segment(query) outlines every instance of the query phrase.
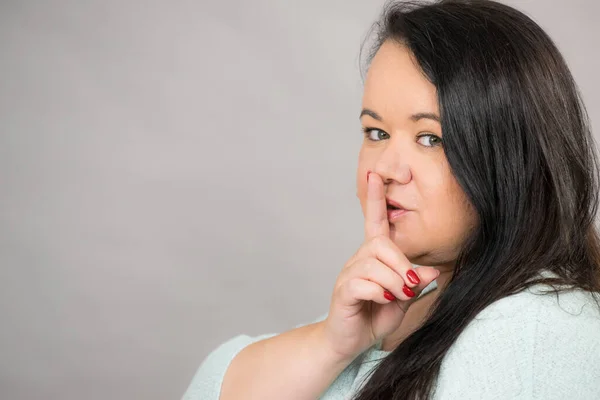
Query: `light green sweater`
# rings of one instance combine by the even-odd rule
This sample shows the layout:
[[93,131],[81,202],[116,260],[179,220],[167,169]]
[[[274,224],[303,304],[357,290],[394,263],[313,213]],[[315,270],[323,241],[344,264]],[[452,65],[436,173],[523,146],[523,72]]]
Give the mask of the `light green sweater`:
[[[600,312],[590,293],[579,290],[553,295],[539,295],[539,284],[493,303],[476,316],[461,334],[445,356],[432,396],[433,400],[531,399],[550,400],[583,399],[600,400]],[[218,400],[223,379],[228,366],[236,354],[251,343],[277,335],[277,332],[256,336],[239,335],[228,340],[213,350],[201,364],[182,400]],[[357,357],[337,378],[320,399],[335,400],[349,399],[365,383],[364,378],[389,352],[382,351],[378,343]],[[435,280],[420,295],[437,288]],[[325,320],[326,313],[310,323]],[[282,399],[289,397],[282,393]]]

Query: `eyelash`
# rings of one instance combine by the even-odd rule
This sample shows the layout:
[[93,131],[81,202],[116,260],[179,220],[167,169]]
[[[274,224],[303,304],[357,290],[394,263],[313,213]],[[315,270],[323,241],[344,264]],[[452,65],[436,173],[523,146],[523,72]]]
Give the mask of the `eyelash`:
[[[370,138],[370,133],[375,130],[376,131],[384,132],[385,133],[382,129],[366,127],[362,129],[362,130],[366,139],[373,142],[377,142],[381,140],[374,140]],[[431,137],[439,140],[438,144],[437,145],[441,146],[442,144],[442,139],[436,135],[432,134],[423,134],[416,137],[419,139],[422,137]],[[436,145],[431,145],[433,146],[423,146],[426,147],[436,147]]]

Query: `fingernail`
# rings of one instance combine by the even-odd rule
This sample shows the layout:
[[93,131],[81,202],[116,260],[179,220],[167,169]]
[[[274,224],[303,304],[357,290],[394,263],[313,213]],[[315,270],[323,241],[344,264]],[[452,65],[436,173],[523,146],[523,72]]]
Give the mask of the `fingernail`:
[[394,295],[390,292],[388,290],[384,290],[384,296],[387,300],[392,301],[396,299]]
[[409,281],[414,284],[419,284],[420,282],[420,280],[418,276],[415,272],[414,270],[408,270],[406,274]]
[[415,294],[408,286],[404,285],[403,287],[403,291],[407,296],[412,298],[413,296],[414,298]]

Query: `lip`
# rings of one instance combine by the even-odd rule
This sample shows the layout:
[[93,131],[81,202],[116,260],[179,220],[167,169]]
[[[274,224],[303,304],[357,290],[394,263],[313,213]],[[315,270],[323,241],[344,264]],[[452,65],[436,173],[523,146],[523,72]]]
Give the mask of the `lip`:
[[389,198],[386,198],[386,205],[391,205],[399,209],[406,210],[406,208],[401,204]]
[[388,221],[391,223],[395,222],[405,215],[411,211],[404,209],[395,209],[389,210],[388,208],[387,213]]
[[392,223],[396,221],[403,216],[409,212],[411,210],[408,210],[401,204],[389,198],[386,198],[386,205],[390,205],[395,207],[399,209],[388,209],[387,212],[387,216],[390,223]]

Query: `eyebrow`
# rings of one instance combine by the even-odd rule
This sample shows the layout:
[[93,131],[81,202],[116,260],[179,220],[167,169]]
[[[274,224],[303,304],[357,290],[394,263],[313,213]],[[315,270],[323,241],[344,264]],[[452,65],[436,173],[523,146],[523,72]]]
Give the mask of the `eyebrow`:
[[[435,121],[441,123],[440,117],[437,114],[428,112],[420,112],[410,116],[410,119],[415,122],[416,122],[422,119],[430,119]],[[367,115],[379,121],[383,122],[383,118],[378,114],[374,111],[366,108],[361,111],[359,119],[366,115]]]

